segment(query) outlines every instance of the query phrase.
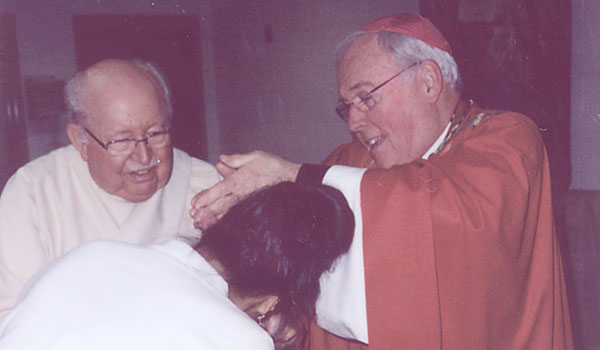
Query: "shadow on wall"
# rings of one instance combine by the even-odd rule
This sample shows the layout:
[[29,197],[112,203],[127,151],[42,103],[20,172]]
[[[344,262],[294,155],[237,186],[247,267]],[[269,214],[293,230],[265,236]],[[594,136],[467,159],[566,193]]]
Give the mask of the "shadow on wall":
[[600,349],[600,218],[600,191],[589,191],[573,190],[568,192],[563,203],[565,208],[566,218],[566,226],[563,245],[563,254],[566,260],[567,280],[576,349],[588,350]]

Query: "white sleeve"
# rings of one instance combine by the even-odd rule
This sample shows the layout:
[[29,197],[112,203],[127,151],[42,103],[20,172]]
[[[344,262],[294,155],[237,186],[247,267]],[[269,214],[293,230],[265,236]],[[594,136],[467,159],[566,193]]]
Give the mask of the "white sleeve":
[[0,323],[14,306],[18,296],[26,281],[42,267],[47,263],[46,248],[42,240],[42,234],[39,229],[36,204],[32,191],[33,187],[25,171],[21,171],[10,178],[5,187],[0,198]]
[[324,273],[320,280],[321,292],[316,305],[317,323],[323,328],[341,337],[353,339],[368,344],[366,304],[364,272],[362,232],[362,221],[360,187],[362,177],[366,169],[335,165],[331,167],[325,174],[322,183],[336,188],[342,192],[354,214],[355,222],[354,238],[349,251],[338,259],[331,271]]

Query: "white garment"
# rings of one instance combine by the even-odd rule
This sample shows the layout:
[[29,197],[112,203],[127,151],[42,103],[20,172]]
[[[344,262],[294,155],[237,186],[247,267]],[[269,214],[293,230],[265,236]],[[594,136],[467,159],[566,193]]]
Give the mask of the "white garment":
[[341,256],[330,271],[324,273],[320,279],[320,294],[316,304],[317,325],[341,337],[358,340],[368,345],[368,334],[365,289],[362,235],[362,216],[360,202],[360,185],[362,177],[366,169],[343,166],[333,166],[327,172],[323,180],[323,184],[335,187],[343,193],[354,214],[355,222],[355,228],[353,240],[348,252]]
[[179,150],[174,150],[172,175],[168,183],[145,202],[132,203],[107,193],[98,187],[89,173],[87,164],[72,145],[54,151],[23,166],[9,179],[0,198],[0,322],[12,307],[24,284],[47,263],[88,241],[104,239],[135,243],[157,243],[177,236],[190,237],[199,236],[188,213],[193,195],[217,182],[220,178],[214,167]]
[[[366,169],[336,165],[331,167],[325,174],[322,183],[336,188],[342,192],[354,214],[355,220],[355,229],[353,241],[348,252],[341,256],[331,270],[323,274],[320,280],[320,286],[321,292],[316,304],[317,324],[324,329],[343,338],[353,339],[368,344],[368,332],[362,238],[362,219],[360,185],[362,178]],[[434,143],[421,158],[426,159],[437,150],[442,143],[448,132],[451,123],[449,123]]]
[[0,350],[172,350],[230,350],[234,349],[271,350],[275,347],[268,333],[229,300],[227,283],[205,259],[184,242],[171,240],[159,245],[142,246],[112,241],[99,241],[88,243],[48,265],[28,283],[15,308],[0,327]]

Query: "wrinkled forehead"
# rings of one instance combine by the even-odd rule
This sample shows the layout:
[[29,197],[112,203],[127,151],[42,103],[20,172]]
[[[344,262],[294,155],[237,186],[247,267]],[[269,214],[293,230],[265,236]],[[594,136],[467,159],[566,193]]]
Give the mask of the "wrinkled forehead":
[[100,75],[90,80],[86,88],[83,101],[89,116],[89,123],[94,124],[99,124],[107,126],[114,124],[144,127],[157,124],[163,124],[167,122],[167,116],[160,103],[158,91],[153,83],[146,78],[121,76]]
[[112,65],[103,65],[91,67],[86,73],[86,91],[88,96],[104,95],[108,96],[122,94],[130,94],[134,97],[140,97],[144,95],[155,95],[158,99],[158,93],[156,84],[151,76],[146,72],[132,65],[120,64],[114,64]]
[[158,85],[149,74],[140,70],[132,69],[106,69],[104,70],[93,70],[86,74],[86,78],[84,98],[86,102],[91,101],[101,101],[105,103],[110,103],[114,101],[119,101],[119,103],[125,103],[129,101],[133,104],[150,104],[154,103],[159,104],[160,97],[159,92]]

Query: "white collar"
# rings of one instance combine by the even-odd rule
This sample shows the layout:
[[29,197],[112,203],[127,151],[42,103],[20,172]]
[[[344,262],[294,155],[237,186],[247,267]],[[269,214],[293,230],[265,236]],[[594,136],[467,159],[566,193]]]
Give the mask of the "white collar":
[[442,143],[444,139],[445,138],[451,124],[451,122],[449,122],[443,131],[434,143],[421,158],[424,159],[428,159],[430,155],[434,153]]

